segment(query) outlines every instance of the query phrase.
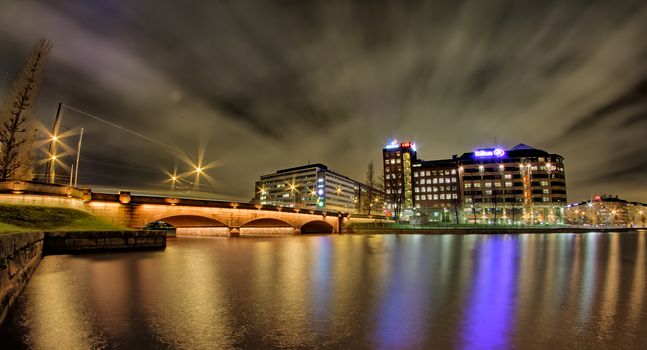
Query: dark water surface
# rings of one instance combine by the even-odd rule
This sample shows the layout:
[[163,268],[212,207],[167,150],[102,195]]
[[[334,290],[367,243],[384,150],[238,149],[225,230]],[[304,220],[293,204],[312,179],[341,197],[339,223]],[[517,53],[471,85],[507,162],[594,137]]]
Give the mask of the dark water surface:
[[45,257],[0,331],[0,348],[71,349],[115,348],[130,349],[159,348],[207,349],[247,348],[442,349],[647,349],[647,233],[516,235],[339,235],[272,238],[170,238],[166,251]]

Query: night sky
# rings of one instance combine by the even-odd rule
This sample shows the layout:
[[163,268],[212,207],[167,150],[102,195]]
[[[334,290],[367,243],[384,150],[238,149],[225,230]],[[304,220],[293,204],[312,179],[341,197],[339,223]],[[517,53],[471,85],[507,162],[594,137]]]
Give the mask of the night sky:
[[[52,40],[53,49],[38,105],[39,118],[49,127],[60,101],[185,151],[194,161],[203,152],[204,162],[218,165],[207,172],[215,181],[203,188],[218,198],[251,199],[258,176],[288,167],[320,162],[345,175],[364,181],[367,163],[372,159],[381,174],[381,148],[391,138],[417,141],[420,159],[437,159],[497,144],[508,148],[523,143],[564,156],[570,202],[586,199],[597,193],[619,194],[622,198],[647,202],[647,1],[625,1],[486,1],[480,0],[452,1],[199,1],[184,7],[177,1],[116,1],[0,0],[0,95],[2,99],[40,36]],[[67,109],[63,117],[64,129],[85,128],[79,183],[99,188],[163,191],[171,189],[164,171],[189,171],[189,166],[170,150]],[[74,146],[75,136],[65,141]]]

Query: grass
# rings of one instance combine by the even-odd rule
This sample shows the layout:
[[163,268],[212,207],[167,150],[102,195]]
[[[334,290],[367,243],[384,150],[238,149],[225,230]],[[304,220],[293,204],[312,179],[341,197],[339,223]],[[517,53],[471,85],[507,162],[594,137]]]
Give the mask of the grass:
[[89,214],[82,211],[66,208],[23,205],[18,205],[0,204],[0,233],[5,232],[14,232],[37,231],[43,230],[52,231],[94,231],[125,230],[125,228],[108,223]]

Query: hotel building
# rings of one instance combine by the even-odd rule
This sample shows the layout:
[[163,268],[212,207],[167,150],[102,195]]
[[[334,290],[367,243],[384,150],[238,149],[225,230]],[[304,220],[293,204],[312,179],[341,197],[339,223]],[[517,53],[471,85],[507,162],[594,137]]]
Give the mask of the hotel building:
[[500,148],[486,149],[479,149],[456,158],[462,191],[463,221],[467,223],[508,224],[553,224],[564,223],[563,207],[566,203],[566,189],[563,157],[557,154],[553,154],[522,144],[506,150]]
[[382,214],[384,206],[384,193],[381,189],[371,188],[362,183],[328,169],[326,165],[320,163],[279,170],[272,174],[262,175],[256,183],[254,202],[261,204],[304,209],[350,213],[358,213],[368,206],[376,213]]
[[[556,224],[564,222],[563,206],[566,202],[566,190],[563,157],[522,144],[507,150],[500,148],[487,148],[442,160],[423,161],[411,156],[411,176],[408,180],[404,166],[404,145],[415,145],[410,142],[399,144],[392,142],[384,148],[385,188],[388,209],[396,203],[389,195],[396,189],[405,193],[402,212],[412,214],[399,216],[401,220],[408,221],[411,215],[416,216],[415,221],[426,222],[434,222],[492,224]],[[407,186],[411,186],[412,201],[406,202]],[[403,166],[398,166],[398,159]],[[395,165],[391,159],[396,159]]]

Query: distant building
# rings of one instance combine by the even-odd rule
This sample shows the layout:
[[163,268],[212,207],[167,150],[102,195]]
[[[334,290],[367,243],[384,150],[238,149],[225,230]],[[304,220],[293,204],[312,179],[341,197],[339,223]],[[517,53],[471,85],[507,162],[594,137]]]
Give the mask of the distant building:
[[388,210],[399,206],[402,213],[399,217],[402,221],[492,224],[558,224],[564,222],[563,208],[567,200],[563,157],[522,144],[507,150],[500,148],[483,148],[448,159],[426,161],[417,159],[417,151],[413,142],[398,143],[394,140],[383,148],[385,192]]
[[602,195],[597,195],[592,200],[571,204],[567,206],[565,212],[567,223],[575,225],[588,225],[596,227],[646,227],[647,208],[647,204],[638,202],[631,202],[618,198],[618,196]]
[[352,213],[362,213],[370,206],[374,214],[383,214],[384,204],[384,192],[380,189],[370,187],[362,183],[328,169],[326,165],[320,163],[279,170],[272,174],[262,175],[255,185],[256,193],[254,201],[261,204],[313,210],[317,210]]

